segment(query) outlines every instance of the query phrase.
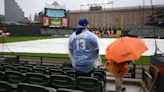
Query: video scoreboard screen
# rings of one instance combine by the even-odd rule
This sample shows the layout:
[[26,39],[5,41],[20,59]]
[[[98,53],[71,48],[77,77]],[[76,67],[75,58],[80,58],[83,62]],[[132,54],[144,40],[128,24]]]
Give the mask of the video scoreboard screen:
[[68,27],[68,19],[66,17],[66,10],[62,9],[57,9],[45,8],[44,12],[43,21],[43,26],[48,27],[56,27],[60,28],[64,27]]

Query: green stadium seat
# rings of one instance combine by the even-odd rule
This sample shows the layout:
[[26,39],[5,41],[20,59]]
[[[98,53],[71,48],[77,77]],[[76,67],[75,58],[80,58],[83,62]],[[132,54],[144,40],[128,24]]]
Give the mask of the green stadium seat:
[[75,69],[68,67],[63,67],[62,69],[64,70],[62,71],[73,70]]
[[49,72],[50,75],[64,75],[64,71],[61,69],[50,69]]
[[18,86],[17,91],[20,92],[57,92],[56,89],[50,88],[49,88],[42,86],[34,84],[23,83],[19,83]]
[[76,82],[76,89],[78,90],[82,90],[88,92],[103,92],[104,91],[102,85],[102,84],[98,79],[90,77],[86,77],[81,76],[77,77]]
[[64,88],[59,88],[58,87],[57,92],[84,92],[86,91],[76,90]]
[[50,76],[39,73],[27,73],[26,75],[27,81],[28,83],[40,85],[47,86],[49,85],[49,77]]
[[0,65],[0,71],[4,71],[4,67]]
[[4,80],[5,78],[5,72],[1,71],[0,72],[0,80]]
[[30,72],[33,70],[27,67],[21,66],[20,66],[18,68],[17,66],[17,71],[22,72],[20,73],[25,73]]
[[73,78],[75,78],[75,70],[65,70],[65,72],[64,70],[65,74]]
[[36,65],[36,68],[41,68],[47,70],[50,68],[46,66]]
[[[104,79],[104,84],[106,84],[106,73],[105,70],[97,68],[94,71],[94,72],[98,72],[101,73],[103,76],[104,77],[103,79]],[[104,89],[106,89],[104,88]],[[105,85],[104,85],[105,86]]]
[[102,84],[104,91],[105,89],[106,85],[105,87],[106,83],[105,85],[106,80],[105,76],[103,76],[105,75],[100,72],[93,71],[95,72],[92,73],[92,77],[98,79]]
[[34,68],[32,71],[36,73],[38,73],[47,74],[47,70],[43,68]]
[[3,66],[5,71],[16,71],[16,68],[13,66],[9,65],[5,65]]
[[0,81],[0,92],[15,92],[15,87],[11,84],[5,81]]
[[61,67],[59,66],[50,66],[49,69],[61,69]]
[[24,82],[26,78],[25,75],[26,74],[23,74],[17,71],[6,71],[6,75],[5,73],[6,77],[6,80],[11,83],[17,83]]
[[65,88],[74,89],[75,87],[75,80],[73,78],[66,75],[51,75],[50,78],[50,82],[51,86],[57,89],[58,88]]
[[24,66],[29,68],[32,69],[35,67],[33,65],[25,64],[24,65]]
[[12,66],[16,67],[23,66],[21,64],[12,64]]

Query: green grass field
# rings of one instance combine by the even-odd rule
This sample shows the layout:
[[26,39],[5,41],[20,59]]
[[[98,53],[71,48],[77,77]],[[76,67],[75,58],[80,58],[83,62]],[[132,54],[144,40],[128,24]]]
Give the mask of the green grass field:
[[[2,38],[1,36],[0,41],[0,43],[5,43],[14,42],[27,41],[35,40],[46,39],[57,38],[61,38],[61,37],[47,36],[26,36],[24,37],[8,37]],[[63,38],[63,37],[62,36],[62,38]]]

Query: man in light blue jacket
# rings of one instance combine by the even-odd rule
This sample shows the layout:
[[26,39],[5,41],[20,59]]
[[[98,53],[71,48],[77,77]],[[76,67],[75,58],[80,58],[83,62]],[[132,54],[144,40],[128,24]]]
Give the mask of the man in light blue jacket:
[[73,66],[76,72],[74,73],[76,73],[76,77],[79,76],[91,76],[92,71],[93,72],[95,65],[95,61],[98,57],[99,53],[99,48],[97,39],[98,37],[87,29],[88,24],[88,20],[86,19],[81,19],[80,18],[79,23],[76,27],[76,31],[70,36],[69,45],[69,50],[71,55],[72,63]]

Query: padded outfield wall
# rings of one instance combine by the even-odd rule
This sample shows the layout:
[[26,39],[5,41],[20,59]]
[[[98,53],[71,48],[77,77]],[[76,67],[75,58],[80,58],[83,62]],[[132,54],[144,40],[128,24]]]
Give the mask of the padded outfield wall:
[[40,30],[40,26],[38,25],[6,25],[6,30],[11,33],[12,36],[34,36],[41,35]]

